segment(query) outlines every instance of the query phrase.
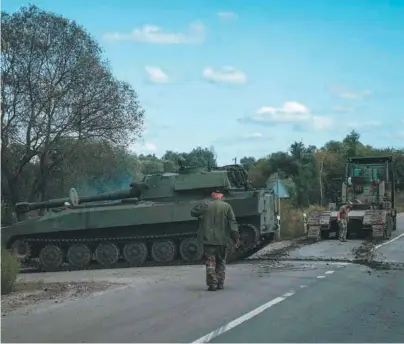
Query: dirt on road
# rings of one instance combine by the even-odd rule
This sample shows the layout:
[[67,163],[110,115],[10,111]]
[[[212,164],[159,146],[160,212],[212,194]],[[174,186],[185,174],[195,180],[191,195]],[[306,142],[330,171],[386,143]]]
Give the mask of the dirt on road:
[[60,303],[67,299],[72,298],[84,297],[99,292],[104,291],[109,288],[121,286],[123,284],[107,282],[60,282],[46,283],[42,281],[30,281],[28,282],[18,282],[15,289],[12,293],[2,296],[1,304],[2,316],[6,315],[11,311],[28,306],[32,306],[47,301],[52,301],[55,303]]

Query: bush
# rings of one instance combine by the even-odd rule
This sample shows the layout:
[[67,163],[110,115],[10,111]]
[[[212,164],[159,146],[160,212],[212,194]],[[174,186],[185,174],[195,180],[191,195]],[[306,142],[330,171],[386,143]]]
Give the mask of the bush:
[[319,210],[324,210],[326,209],[318,206],[311,206],[306,209],[301,209],[295,208],[290,200],[281,200],[281,240],[288,239],[292,239],[301,237],[305,236],[304,219],[304,212],[308,216],[312,211]]
[[280,211],[281,224],[280,233],[280,240],[287,239],[291,239],[299,237],[304,235],[304,224],[303,211],[294,207],[293,206],[291,201],[287,200],[281,200]]
[[13,291],[17,277],[19,269],[19,263],[11,253],[11,252],[3,247],[1,249],[1,294],[7,294]]

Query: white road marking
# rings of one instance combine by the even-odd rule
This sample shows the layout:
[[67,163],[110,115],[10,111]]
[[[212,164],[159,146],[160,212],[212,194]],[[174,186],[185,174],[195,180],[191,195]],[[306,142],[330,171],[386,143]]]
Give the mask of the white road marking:
[[[226,324],[222,326],[202,337],[192,342],[193,343],[208,343],[213,339],[243,323],[262,313],[267,309],[283,301],[289,297],[294,295],[296,291],[292,290],[292,291],[286,293],[281,296],[274,299],[257,308]],[[339,263],[340,267],[351,264],[352,263]],[[329,275],[335,272],[331,270],[324,273]],[[317,276],[318,279],[326,278],[326,276]],[[306,285],[300,285],[300,288],[306,288]]]
[[337,267],[341,267],[353,264],[349,262],[331,262],[327,264],[332,265],[336,265]]
[[397,240],[403,236],[404,236],[404,233],[401,234],[394,238],[388,241],[381,244],[375,246],[375,249],[377,249],[388,244],[393,242]]
[[218,336],[249,320],[258,315],[267,309],[283,301],[289,297],[295,294],[295,291],[291,291],[286,293],[280,297],[278,297],[251,311],[221,327],[194,341],[191,343],[206,343]]

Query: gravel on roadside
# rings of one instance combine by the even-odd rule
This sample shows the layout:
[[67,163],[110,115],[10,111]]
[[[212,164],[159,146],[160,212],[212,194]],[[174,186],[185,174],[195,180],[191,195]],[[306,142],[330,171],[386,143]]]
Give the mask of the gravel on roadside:
[[46,283],[39,281],[34,281],[32,282],[18,282],[14,291],[10,294],[2,295],[1,304],[2,316],[6,315],[10,312],[23,307],[35,305],[47,301],[54,301],[54,303],[60,303],[67,299],[81,297],[90,295],[96,292],[100,292],[115,286],[116,288],[122,284],[107,282],[60,282]]

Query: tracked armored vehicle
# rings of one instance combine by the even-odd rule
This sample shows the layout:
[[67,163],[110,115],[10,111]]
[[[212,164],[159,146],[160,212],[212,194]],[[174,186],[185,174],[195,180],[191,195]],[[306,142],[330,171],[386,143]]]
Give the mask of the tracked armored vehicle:
[[[113,267],[121,264],[130,266],[163,265],[200,262],[203,250],[197,240],[198,220],[190,216],[191,207],[210,196],[211,192],[219,189],[224,193],[226,201],[232,205],[239,225],[241,244],[239,249],[232,248],[231,259],[239,259],[251,254],[271,241],[278,226],[275,211],[276,204],[273,192],[266,190],[255,190],[249,184],[245,170],[239,165],[230,165],[213,169],[194,169],[183,167],[178,172],[146,175],[140,183],[131,183],[131,189],[93,196],[79,197],[75,189],[71,189],[69,198],[51,200],[39,203],[17,203],[16,208],[18,222],[1,230],[2,242],[21,260],[25,262],[37,261],[44,271],[55,271],[67,266],[72,269],[85,269],[95,263],[104,267]],[[31,210],[46,209],[45,214],[28,220],[25,215]]]
[[308,219],[308,238],[316,240],[329,238],[331,234],[335,234],[335,238],[339,236],[339,227],[337,221],[337,212],[341,206],[350,202],[352,203],[352,208],[349,213],[348,234],[355,233],[357,237],[363,238],[369,236],[376,238],[389,238],[396,227],[395,192],[395,176],[392,156],[384,157],[360,157],[350,158],[347,160],[345,176],[341,191],[341,197],[334,203],[329,203],[329,210],[324,212],[312,212]]

